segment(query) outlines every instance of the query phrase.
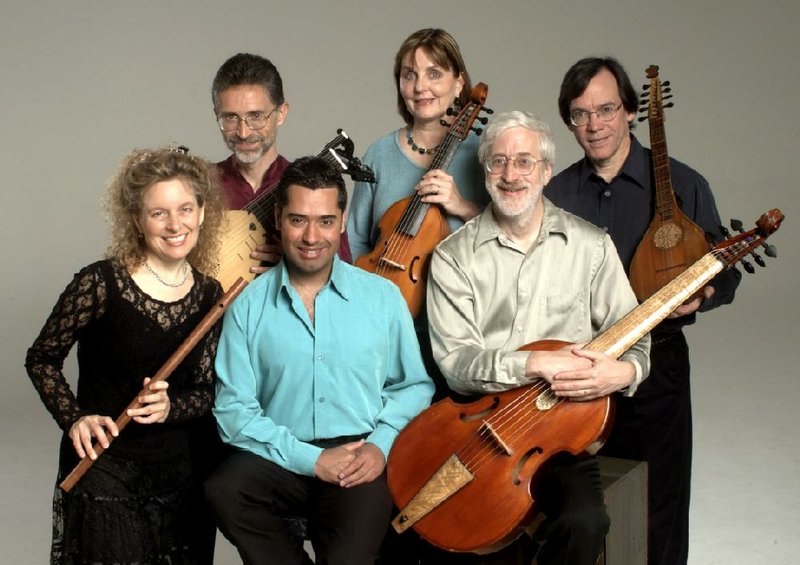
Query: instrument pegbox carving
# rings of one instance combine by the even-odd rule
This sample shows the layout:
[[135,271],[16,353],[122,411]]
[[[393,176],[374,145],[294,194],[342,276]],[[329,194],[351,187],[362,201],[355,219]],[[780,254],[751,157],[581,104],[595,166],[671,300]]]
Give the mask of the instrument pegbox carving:
[[[659,104],[651,104],[651,101],[659,100],[661,109],[674,107],[674,102],[662,103],[674,97],[671,93],[670,81],[658,82],[658,70],[660,68],[656,65],[650,65],[646,70],[647,77],[651,79],[651,83],[642,85],[643,91],[640,95],[640,104],[638,112],[644,115],[637,118],[637,122],[642,122],[648,119],[653,119],[654,117],[651,112],[655,110],[654,106],[658,106]],[[658,85],[658,92],[650,91],[653,85]],[[663,115],[658,116],[663,120]]]
[[327,159],[340,168],[343,175],[346,174],[350,176],[353,181],[367,182],[372,183],[376,182],[376,178],[371,168],[363,163],[359,158],[355,156],[354,143],[343,129],[339,128],[337,131],[337,135],[332,141],[325,145],[318,155]]
[[[764,254],[768,257],[773,258],[777,258],[777,250],[775,246],[762,241],[760,245],[764,250]],[[733,230],[741,234],[745,234],[742,221],[738,219],[730,219],[730,225]],[[761,255],[754,250],[749,253],[757,265],[763,268],[766,268],[766,263]],[[743,258],[739,261],[747,273],[752,274],[756,271],[751,263]],[[731,234],[729,230],[723,226],[719,226],[721,231],[726,238],[730,238]]]
[[[452,106],[447,108],[446,113],[447,116],[454,116],[458,115],[461,109],[457,99]],[[476,116],[475,121],[479,122],[482,126],[486,126],[488,122],[488,117],[482,116]],[[483,128],[475,126],[468,128],[479,136],[483,133]],[[494,113],[492,109],[485,107],[481,107],[480,111],[490,115]],[[440,119],[439,124],[445,127],[450,127],[452,124],[443,119]]]

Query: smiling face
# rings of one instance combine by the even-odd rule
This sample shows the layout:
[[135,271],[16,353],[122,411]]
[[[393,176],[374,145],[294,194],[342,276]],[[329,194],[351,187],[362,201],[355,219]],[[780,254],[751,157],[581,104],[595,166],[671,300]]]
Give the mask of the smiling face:
[[183,261],[195,246],[204,217],[204,208],[199,206],[194,190],[182,179],[171,179],[154,183],[144,193],[142,210],[136,223],[143,236],[145,251],[148,260],[166,265]]
[[[486,172],[486,187],[491,197],[495,216],[501,225],[507,221],[525,220],[530,217],[541,199],[541,194],[544,186],[550,179],[553,167],[542,159],[538,132],[518,126],[506,129],[499,135],[493,144],[489,159],[501,156],[509,160],[504,170],[498,174]],[[511,159],[520,157],[531,157],[538,161],[533,171],[527,175],[520,175]]]
[[[240,85],[223,90],[219,94],[219,104],[216,110],[217,117],[236,115],[240,118],[237,129],[230,131],[221,131],[223,138],[227,146],[241,163],[254,164],[265,156],[274,158],[277,153],[275,145],[278,127],[283,124],[288,108],[285,103],[277,107],[272,101],[266,88],[260,85]],[[251,130],[243,119],[257,114],[268,116],[266,126],[259,130]]]
[[597,117],[596,111],[601,107],[609,105],[616,107],[622,104],[616,77],[607,69],[603,67],[590,81],[583,93],[570,102],[570,112],[577,110],[592,112],[588,124],[581,126],[570,126],[570,129],[587,156],[598,170],[605,169],[613,169],[615,174],[620,170],[626,159],[630,148],[629,123],[635,116],[621,107],[613,119],[606,122]]
[[292,183],[287,189],[287,202],[277,213],[277,222],[281,232],[281,241],[288,272],[293,283],[306,282],[325,283],[329,277],[335,255],[339,246],[340,236],[344,229],[346,216],[339,207],[338,200],[339,192],[336,187],[311,189]]
[[463,78],[437,64],[424,49],[418,48],[413,52],[406,55],[402,60],[398,82],[398,87],[407,109],[413,118],[415,123],[438,121],[444,116],[448,108],[460,93],[464,85]]

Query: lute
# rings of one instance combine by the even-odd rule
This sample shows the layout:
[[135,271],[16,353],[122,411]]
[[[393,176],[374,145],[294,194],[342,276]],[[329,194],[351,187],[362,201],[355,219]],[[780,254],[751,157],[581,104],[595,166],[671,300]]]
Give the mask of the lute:
[[650,83],[642,97],[649,101],[639,110],[646,113],[646,117],[640,117],[640,121],[647,119],[649,123],[655,194],[654,216],[649,227],[639,244],[632,259],[629,272],[631,286],[640,302],[647,299],[709,251],[710,245],[704,231],[683,213],[677,202],[672,184],[664,123],[664,108],[673,106],[672,101],[665,105],[663,101],[672,97],[668,81],[661,83],[658,74],[659,66],[651,65],[646,70]]

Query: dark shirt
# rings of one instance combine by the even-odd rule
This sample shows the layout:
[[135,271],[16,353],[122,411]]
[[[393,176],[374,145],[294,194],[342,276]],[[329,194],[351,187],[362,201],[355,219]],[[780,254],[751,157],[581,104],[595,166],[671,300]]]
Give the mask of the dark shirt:
[[[151,298],[139,288],[125,269],[110,259],[91,264],[80,271],[63,293],[26,357],[28,374],[46,406],[65,434],[62,450],[62,470],[69,470],[78,460],[67,433],[81,416],[96,414],[117,417],[141,390],[143,378],[155,375],[161,366],[179,346],[221,296],[221,289],[217,281],[193,270],[195,280],[187,296],[173,302],[163,302]],[[108,450],[118,456],[157,461],[161,457],[169,457],[167,451],[186,447],[186,422],[201,417],[209,411],[213,400],[214,373],[212,368],[219,330],[217,326],[171,375],[169,393],[171,405],[166,424],[153,426],[131,425]],[[63,362],[76,342],[79,372],[78,383],[74,393],[62,371]]]
[[[258,189],[254,192],[251,186],[241,173],[236,162],[235,155],[232,155],[227,159],[216,164],[220,174],[219,180],[225,194],[228,208],[232,210],[246,209],[251,202],[271,192],[277,185],[283,173],[291,163],[280,154],[266,172]],[[272,214],[272,210],[262,210],[266,207],[262,206],[251,210],[268,231],[272,233],[275,240],[279,239]],[[346,231],[341,234],[338,255],[345,262],[352,263],[352,257]]]
[[244,209],[247,204],[264,194],[269,192],[276,187],[283,173],[290,163],[284,156],[278,155],[276,159],[267,170],[258,189],[254,192],[251,186],[241,173],[236,162],[235,155],[232,154],[229,158],[217,164],[220,175],[220,179],[229,209],[237,210]]
[[[555,176],[545,188],[545,195],[560,207],[601,227],[611,236],[627,272],[638,245],[653,219],[655,199],[651,152],[644,148],[632,134],[630,152],[619,174],[609,182],[597,175],[589,159],[585,157]],[[720,230],[721,222],[711,190],[705,178],[696,171],[675,159],[669,158],[672,183],[679,204],[684,214],[704,230],[711,241],[718,242],[724,239]],[[705,300],[700,310],[706,311],[732,301],[742,274],[734,268],[718,274],[709,284],[715,288],[715,295],[709,300]],[[659,326],[658,330],[677,329],[695,322],[695,314],[667,320]]]

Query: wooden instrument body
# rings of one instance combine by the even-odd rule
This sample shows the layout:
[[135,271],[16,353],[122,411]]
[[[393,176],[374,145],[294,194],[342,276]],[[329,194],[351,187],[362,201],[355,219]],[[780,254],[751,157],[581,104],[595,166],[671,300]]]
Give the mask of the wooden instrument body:
[[[275,190],[277,183],[264,191],[241,210],[226,210],[225,215],[225,228],[220,240],[219,265],[214,275],[226,291],[239,277],[249,282],[253,280],[256,275],[250,271],[251,267],[260,266],[260,261],[250,258],[250,254],[259,245],[266,243],[279,243],[280,235],[275,223],[274,207],[277,196]],[[336,135],[317,155],[334,165],[343,174],[350,175],[355,181],[375,182],[374,172],[354,156],[354,144],[344,131],[339,129]]]
[[[531,481],[547,460],[561,452],[576,454],[599,449],[613,420],[613,405],[609,397],[583,402],[559,402],[549,409],[539,410],[536,399],[549,391],[549,385],[542,381],[515,389],[486,396],[470,404],[457,404],[448,398],[438,402],[411,421],[396,440],[390,453],[387,470],[389,488],[397,507],[403,509],[455,451],[474,478],[459,490],[414,524],[415,531],[430,543],[450,551],[484,553],[496,551],[512,541],[529,525],[535,514],[535,495],[531,491]],[[502,418],[492,426],[503,445],[487,432],[484,423],[496,413],[510,407],[514,414],[513,419]],[[563,342],[545,341],[527,345],[526,350],[554,350],[567,345]]]
[[679,208],[672,193],[673,206],[670,219],[665,219],[657,213],[637,247],[630,266],[629,278],[637,298],[641,303],[676,277],[709,251],[710,247],[704,231],[687,217]]
[[655,211],[653,220],[636,249],[629,271],[631,285],[639,301],[644,301],[692,265],[710,250],[711,246],[703,230],[684,214],[678,205],[672,185],[664,124],[664,106],[662,96],[662,85],[658,76],[658,67],[652,64],[647,70],[647,76],[651,79],[647,116],[650,126],[650,135],[655,191]]
[[406,234],[398,227],[403,225],[403,217],[411,202],[412,196],[394,203],[382,217],[378,225],[380,233],[378,242],[373,250],[357,259],[355,265],[367,271],[375,273],[394,282],[400,289],[413,316],[419,313],[424,304],[426,283],[432,254],[436,246],[451,232],[443,211],[437,206],[430,206],[414,234]]
[[[459,406],[446,398],[423,411],[400,432],[389,455],[387,469],[389,491],[401,512],[391,523],[401,533],[411,527],[432,544],[452,551],[484,553],[499,549],[517,537],[528,525],[535,513],[535,489],[531,490],[531,482],[547,459],[561,452],[593,452],[605,441],[613,419],[613,406],[610,396],[586,402],[558,400],[543,381],[508,391],[489,395],[473,403]],[[613,359],[618,358],[723,269],[728,268],[759,246],[780,227],[785,215],[774,208],[762,216],[754,229],[722,242],[649,298],[585,346],[587,350],[602,352]],[[521,350],[555,350],[564,346],[564,342],[544,341],[525,346]]]
[[[372,251],[355,259],[356,266],[384,277],[397,283],[412,315],[417,316],[424,303],[430,257],[436,245],[451,232],[443,211],[440,206],[422,202],[422,198],[418,193],[392,204],[379,221],[380,238]],[[470,100],[457,115],[438,149],[428,170],[440,169],[446,171],[461,141],[466,138],[485,102],[489,87],[484,83],[478,83],[470,94]]]
[[216,273],[216,277],[223,289],[228,290],[239,277],[250,283],[256,275],[250,271],[250,267],[256,267],[260,265],[259,261],[250,257],[250,253],[255,250],[256,246],[261,245],[271,239],[262,221],[258,218],[254,212],[247,210],[226,210],[225,215],[225,221],[227,225],[224,235],[220,240],[219,267]]

